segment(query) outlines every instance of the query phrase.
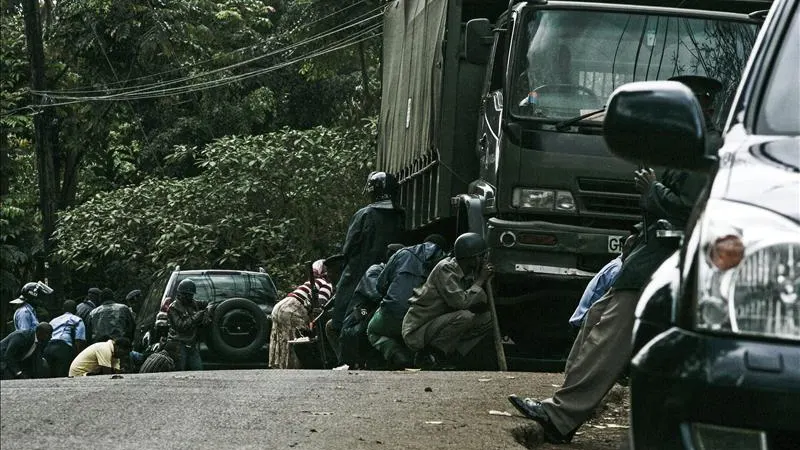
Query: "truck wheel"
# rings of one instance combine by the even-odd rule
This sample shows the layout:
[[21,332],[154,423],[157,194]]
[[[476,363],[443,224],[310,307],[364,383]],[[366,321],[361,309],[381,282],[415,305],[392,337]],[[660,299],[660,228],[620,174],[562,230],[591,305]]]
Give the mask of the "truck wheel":
[[212,321],[209,345],[222,356],[234,360],[243,360],[254,355],[264,346],[268,339],[266,314],[262,311],[256,303],[244,298],[230,298],[220,303],[216,310]]

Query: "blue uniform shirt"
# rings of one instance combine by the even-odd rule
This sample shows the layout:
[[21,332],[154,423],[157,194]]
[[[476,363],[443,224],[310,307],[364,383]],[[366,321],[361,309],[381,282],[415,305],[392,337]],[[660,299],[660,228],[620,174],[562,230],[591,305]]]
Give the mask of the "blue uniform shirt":
[[65,313],[50,321],[50,323],[53,329],[51,340],[61,340],[74,347],[74,343],[71,334],[71,330],[75,328],[75,339],[86,341],[86,331],[84,322],[79,316],[69,313]]
[[623,263],[621,255],[604,266],[592,279],[587,286],[575,311],[569,320],[570,324],[576,327],[580,327],[586,313],[591,306],[600,298],[601,298],[612,285],[619,274]]
[[15,311],[13,319],[16,331],[24,330],[35,329],[39,323],[34,309],[29,303],[24,303]]

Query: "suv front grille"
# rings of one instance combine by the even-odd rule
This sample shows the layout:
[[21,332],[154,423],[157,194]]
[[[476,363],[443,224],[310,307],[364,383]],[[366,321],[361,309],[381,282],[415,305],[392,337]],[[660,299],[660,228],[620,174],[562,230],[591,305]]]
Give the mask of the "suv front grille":
[[590,212],[611,214],[640,215],[639,196],[632,181],[592,178],[578,178],[579,198],[584,210]]

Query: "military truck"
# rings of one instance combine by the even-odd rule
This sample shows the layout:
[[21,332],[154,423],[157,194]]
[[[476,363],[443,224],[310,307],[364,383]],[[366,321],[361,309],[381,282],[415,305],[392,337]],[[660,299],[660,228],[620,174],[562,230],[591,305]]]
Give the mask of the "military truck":
[[641,217],[639,198],[632,179],[636,166],[611,156],[602,137],[603,109],[608,96],[619,86],[632,81],[667,79],[679,75],[708,75],[724,85],[718,99],[716,121],[721,127],[755,38],[760,15],[744,13],[769,7],[769,2],[683,2],[685,10],[652,5],[553,1],[517,2],[466,0],[398,0],[387,4],[384,23],[383,80],[377,167],[396,174],[401,187],[400,202],[407,213],[407,227],[417,239],[434,230],[453,238],[470,230],[486,236],[496,273],[492,284],[510,367],[524,369],[523,361],[554,362],[556,369],[572,344],[568,320],[590,278],[620,252],[622,241]]

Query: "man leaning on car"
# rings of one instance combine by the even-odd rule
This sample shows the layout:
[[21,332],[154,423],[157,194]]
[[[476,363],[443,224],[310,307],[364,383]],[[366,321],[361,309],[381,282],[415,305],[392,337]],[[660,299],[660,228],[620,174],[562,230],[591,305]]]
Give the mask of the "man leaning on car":
[[181,345],[180,357],[176,365],[176,371],[191,370],[202,370],[202,361],[198,347],[198,334],[199,328],[211,322],[216,305],[211,303],[204,309],[194,298],[196,291],[195,283],[189,279],[184,279],[179,284],[177,290],[177,300],[170,305],[167,313],[169,325],[168,341],[178,341]]
[[[644,168],[635,172],[635,185],[641,194],[646,226],[644,239],[632,251],[624,262],[617,279],[609,290],[588,311],[568,358],[564,384],[551,398],[540,401],[511,395],[508,400],[525,416],[540,423],[544,430],[545,440],[551,443],[569,443],[581,424],[588,419],[618,378],[630,360],[634,312],[641,289],[651,275],[676,249],[677,242],[657,238],[659,228],[666,220],[674,229],[683,229],[688,221],[692,209],[706,182],[706,174],[667,169],[660,183],[652,169]],[[722,89],[720,81],[700,76],[678,76],[671,79],[682,83],[691,89],[701,105],[710,136],[714,136],[711,114],[714,95]],[[721,140],[718,133],[708,141],[707,151],[719,149]]]

